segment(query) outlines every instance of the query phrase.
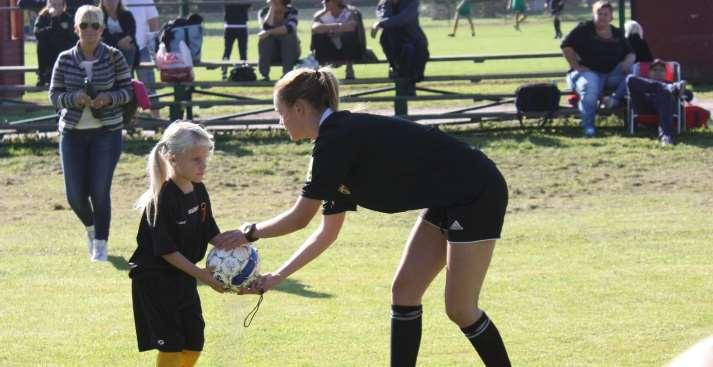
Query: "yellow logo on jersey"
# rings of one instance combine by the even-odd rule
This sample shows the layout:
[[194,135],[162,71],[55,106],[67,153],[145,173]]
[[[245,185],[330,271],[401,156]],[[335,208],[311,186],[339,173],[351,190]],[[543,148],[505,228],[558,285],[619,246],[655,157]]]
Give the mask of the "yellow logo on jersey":
[[338,189],[338,192],[345,195],[351,195],[351,193],[348,187],[342,184]]

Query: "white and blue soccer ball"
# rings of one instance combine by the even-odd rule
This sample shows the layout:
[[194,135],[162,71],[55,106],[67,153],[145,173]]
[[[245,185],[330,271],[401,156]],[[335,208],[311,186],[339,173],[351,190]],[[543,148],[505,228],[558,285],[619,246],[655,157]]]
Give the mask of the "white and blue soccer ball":
[[259,258],[258,253],[255,247],[251,245],[247,245],[228,250],[213,247],[207,257],[206,264],[211,271],[215,279],[225,284],[227,289],[236,290],[241,287],[245,287],[255,280],[259,274]]

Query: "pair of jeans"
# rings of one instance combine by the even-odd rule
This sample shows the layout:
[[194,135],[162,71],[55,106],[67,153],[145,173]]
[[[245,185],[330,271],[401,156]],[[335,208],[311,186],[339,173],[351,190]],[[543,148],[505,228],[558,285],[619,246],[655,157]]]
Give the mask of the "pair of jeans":
[[672,134],[672,127],[673,111],[675,100],[673,94],[666,83],[642,77],[630,75],[626,79],[626,83],[634,110],[638,113],[645,113],[652,110],[658,115],[659,121],[659,133],[670,137]]
[[[136,74],[138,79],[147,85],[147,89],[147,93],[151,96],[156,94],[155,90],[149,87],[148,86],[155,84],[155,74],[153,68],[136,68]],[[149,62],[153,61],[151,53],[148,47],[139,50],[139,58],[140,62]],[[151,98],[151,104],[158,102],[159,101],[155,98]]]
[[626,90],[625,77],[629,74],[618,66],[609,73],[600,73],[589,70],[585,71],[571,70],[567,76],[567,83],[569,88],[576,91],[580,98],[578,108],[581,113],[581,126],[586,129],[595,127],[595,119],[599,98],[605,89],[611,89],[615,90],[613,97],[619,101],[626,95]]
[[122,130],[108,131],[100,127],[99,129],[77,130],[64,129],[59,138],[59,150],[62,168],[64,176],[66,194],[69,205],[80,220],[86,226],[95,225],[95,238],[99,240],[108,240],[111,212],[111,206],[110,193],[113,174],[122,150]]

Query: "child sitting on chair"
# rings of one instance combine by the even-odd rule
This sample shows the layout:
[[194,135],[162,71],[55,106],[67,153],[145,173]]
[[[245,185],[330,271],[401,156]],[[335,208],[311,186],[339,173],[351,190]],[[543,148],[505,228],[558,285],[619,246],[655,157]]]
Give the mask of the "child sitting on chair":
[[[662,146],[668,146],[673,144],[672,135],[672,122],[674,101],[680,97],[685,88],[685,81],[680,81],[669,84],[666,80],[666,62],[657,58],[649,65],[649,77],[644,77],[632,75],[627,77],[626,83],[632,103],[637,106],[654,110],[658,116],[659,120],[659,137]],[[611,104],[610,100],[615,97],[609,97],[610,101],[605,101],[605,104]]]

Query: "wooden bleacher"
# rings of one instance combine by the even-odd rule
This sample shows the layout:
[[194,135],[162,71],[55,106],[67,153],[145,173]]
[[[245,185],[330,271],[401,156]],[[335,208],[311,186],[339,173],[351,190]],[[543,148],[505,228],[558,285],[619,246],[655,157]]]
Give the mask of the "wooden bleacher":
[[[515,94],[474,94],[448,91],[448,83],[468,81],[473,83],[485,80],[519,80],[564,79],[565,70],[530,73],[494,73],[463,75],[449,75],[427,76],[417,87],[418,91],[430,93],[413,96],[402,95],[400,88],[401,81],[387,78],[363,78],[339,81],[344,85],[372,87],[340,97],[342,102],[393,102],[395,115],[423,123],[469,123],[493,120],[516,120],[515,111],[478,111],[495,106],[511,104]],[[228,126],[277,125],[277,119],[254,116],[272,111],[272,100],[255,98],[248,95],[235,95],[210,91],[213,87],[236,88],[245,94],[246,88],[269,88],[275,83],[268,81],[236,82],[227,81],[197,81],[190,83],[168,83],[158,82],[148,87],[158,90],[173,88],[172,92],[158,93],[159,101],[156,106],[171,109],[171,116],[168,120],[152,119],[141,116],[138,126],[143,129],[153,129],[160,127],[177,118],[193,119],[192,108],[199,107],[203,109],[218,106],[256,106],[256,110],[227,115],[196,118],[195,121],[211,126],[224,128]],[[0,99],[0,107],[6,111],[48,109],[48,115],[40,117],[0,123],[0,134],[11,132],[18,133],[52,131],[56,129],[55,115],[50,104],[34,103],[18,100]],[[528,54],[454,56],[432,57],[428,62],[473,62],[480,63],[488,61],[522,59],[537,59],[561,57],[561,53],[532,53]],[[408,114],[408,102],[441,101],[448,100],[472,101],[475,105],[438,113]],[[35,92],[48,90],[47,88],[23,85],[0,85],[0,92]],[[35,72],[37,68],[29,66],[0,66],[0,73],[22,73]],[[200,68],[213,69],[225,66],[232,66],[236,62],[220,61],[204,61],[193,66]],[[193,100],[194,96],[206,95],[221,98],[208,100]],[[564,107],[557,115],[571,115],[577,111]],[[438,85],[438,89],[422,87],[425,83]],[[153,63],[142,63],[140,67],[153,68]],[[385,63],[384,59],[371,63]],[[392,91],[394,95],[382,95]],[[172,97],[172,101],[164,100]]]

